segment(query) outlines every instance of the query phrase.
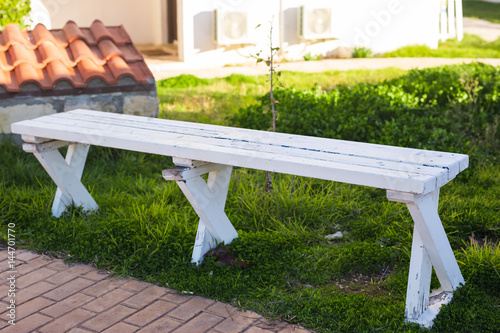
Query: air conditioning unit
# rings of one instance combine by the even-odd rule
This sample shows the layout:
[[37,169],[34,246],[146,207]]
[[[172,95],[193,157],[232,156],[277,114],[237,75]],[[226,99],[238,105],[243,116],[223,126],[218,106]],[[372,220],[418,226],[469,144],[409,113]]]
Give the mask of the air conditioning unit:
[[248,13],[244,12],[228,11],[216,10],[214,12],[214,38],[217,44],[222,45],[247,44],[251,44],[249,33],[250,31],[249,26]]
[[298,27],[299,31],[298,32],[299,36],[304,39],[309,40],[329,39],[334,38],[332,26],[332,8],[311,8],[306,6],[302,6],[299,8]]

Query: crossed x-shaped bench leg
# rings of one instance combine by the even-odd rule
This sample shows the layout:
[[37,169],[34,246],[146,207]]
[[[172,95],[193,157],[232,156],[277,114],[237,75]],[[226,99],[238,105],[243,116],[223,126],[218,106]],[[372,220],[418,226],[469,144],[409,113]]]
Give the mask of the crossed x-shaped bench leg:
[[[453,291],[464,281],[450,244],[438,214],[439,188],[433,192],[423,195],[391,191],[387,191],[388,200],[406,203],[414,222],[414,228],[410,264],[406,301],[405,316],[409,322],[415,322],[427,327],[431,326],[434,319],[442,305],[446,304],[451,300]],[[429,295],[433,266],[443,291],[434,296]]]
[[[175,180],[199,217],[200,218],[194,247],[192,257],[192,262],[199,264],[203,259],[204,254],[219,243],[230,243],[233,239],[238,237],[237,232],[231,223],[224,211],[232,168],[231,166],[200,162],[185,159],[173,158],[174,162],[178,167],[163,171],[163,177],[167,180]],[[208,178],[206,182],[202,176],[208,173]]]
[[[411,193],[392,191],[387,191],[387,198],[391,201],[402,202],[406,204],[414,221],[414,228],[406,302],[405,316],[409,322],[414,322],[430,327],[442,304],[446,304],[451,300],[453,291],[464,281],[446,234],[438,214],[439,189],[430,193],[423,195],[416,195]],[[219,242],[231,242],[238,234],[224,212],[224,207],[230,178],[231,166],[213,164],[181,159],[173,159],[179,167],[162,171],[165,179],[176,181],[199,216],[200,220],[193,253],[192,261],[198,263],[202,261],[205,253]],[[430,295],[431,276],[433,267],[441,284],[442,291],[434,295]],[[201,176],[207,172],[209,176],[206,183]]]
[[[86,211],[97,210],[98,207],[95,201],[81,182],[81,179],[87,156],[89,145],[80,143],[70,143],[62,141],[50,141],[39,143],[35,142],[23,144],[23,149],[27,152],[33,153],[51,177],[58,187],[52,207],[52,215],[59,218],[66,208],[72,205],[77,206],[81,206]],[[66,159],[62,156],[58,149],[69,144]]]

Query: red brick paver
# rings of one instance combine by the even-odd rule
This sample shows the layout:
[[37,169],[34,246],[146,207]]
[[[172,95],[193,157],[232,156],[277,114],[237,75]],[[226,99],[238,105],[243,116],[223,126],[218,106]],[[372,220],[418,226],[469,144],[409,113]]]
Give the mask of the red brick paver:
[[100,314],[88,321],[83,324],[82,326],[91,330],[100,332],[113,325],[121,321],[135,312],[135,310],[122,305],[118,305]]
[[108,271],[95,269],[87,265],[67,265],[61,260],[19,249],[16,254],[16,264],[15,327],[10,322],[8,305],[12,298],[8,296],[9,287],[7,278],[11,274],[7,264],[7,251],[3,249],[0,253],[0,276],[4,282],[0,282],[0,331],[8,333],[32,332],[39,333],[94,333],[98,332],[111,333],[167,333],[255,333],[259,332],[270,333],[305,333],[311,331],[285,323],[274,323],[253,312],[243,312],[231,305],[196,296],[182,295],[170,289],[137,280],[110,277]]

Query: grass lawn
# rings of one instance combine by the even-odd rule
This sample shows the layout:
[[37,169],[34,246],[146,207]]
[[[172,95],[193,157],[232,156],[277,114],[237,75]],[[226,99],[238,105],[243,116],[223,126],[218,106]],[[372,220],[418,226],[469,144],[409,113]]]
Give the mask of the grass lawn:
[[[165,118],[209,123],[223,125],[232,125],[230,118],[240,109],[256,103],[258,98],[268,90],[267,76],[249,76],[234,74],[224,78],[202,79],[189,75],[182,75],[173,79],[160,81],[157,86],[160,102],[161,116]],[[379,70],[330,71],[321,73],[311,73],[283,72],[282,79],[282,85],[289,87],[294,87],[298,89],[311,89],[318,86],[325,90],[329,91],[340,85],[352,85],[360,82],[373,83],[399,76],[405,72],[397,68],[387,68]]]
[[[78,208],[70,208],[59,220],[50,215],[51,201],[56,190],[54,184],[35,158],[7,142],[0,143],[0,233],[3,240],[7,239],[7,224],[15,223],[18,246],[48,252],[52,255],[109,269],[117,275],[128,276],[219,300],[256,311],[267,316],[303,325],[318,332],[428,332],[417,325],[404,323],[404,307],[413,223],[405,205],[387,201],[383,190],[279,174],[274,174],[274,191],[266,192],[263,187],[265,173],[237,167],[233,173],[225,210],[241,236],[226,246],[238,259],[255,265],[249,267],[219,265],[216,257],[210,256],[198,267],[189,262],[197,226],[197,217],[175,183],[164,181],[160,171],[173,165],[170,158],[95,147],[91,148],[82,180],[100,207],[98,213],[87,215]],[[284,88],[277,91],[280,131],[316,130],[317,135],[362,141],[468,153],[471,158],[470,168],[442,188],[439,213],[467,284],[455,292],[454,302],[442,309],[432,332],[496,332],[500,326],[500,166],[500,68],[473,64],[412,71],[393,69],[306,74],[286,72],[282,74]],[[210,79],[182,76],[157,82],[162,117],[235,126],[265,127],[266,78],[234,75],[226,78]],[[341,240],[329,241],[324,236],[339,231],[345,235]],[[437,278],[433,277],[432,286],[438,287]]]
[[462,0],[463,9],[463,13],[464,17],[477,18],[483,19],[489,21],[493,23],[500,23],[500,3],[495,3],[477,0]]
[[432,49],[424,45],[415,45],[403,47],[397,50],[383,54],[383,57],[431,57],[454,58],[500,58],[500,38],[492,42],[487,42],[478,36],[474,35],[465,34],[463,40],[459,42],[455,39],[450,39],[443,42],[440,41],[437,49]]

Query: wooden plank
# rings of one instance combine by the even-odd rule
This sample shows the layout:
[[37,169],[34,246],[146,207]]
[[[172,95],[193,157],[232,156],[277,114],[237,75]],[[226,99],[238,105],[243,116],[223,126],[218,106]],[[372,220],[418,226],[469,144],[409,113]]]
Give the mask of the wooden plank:
[[52,151],[39,152],[35,151],[34,154],[61,191],[62,191],[64,199],[62,199],[65,205],[70,204],[66,199],[70,200],[76,206],[82,206],[84,210],[88,211],[93,210],[97,210],[98,206],[87,190],[80,181],[79,175],[75,174],[75,170],[68,165],[58,150],[50,150]]
[[[73,171],[74,176],[80,181],[82,176],[86,160],[90,145],[77,143],[69,146],[65,160],[68,165]],[[65,195],[61,188],[58,188],[53,202],[52,209],[52,215],[56,217],[60,217],[67,207],[74,203],[73,202],[72,198]]]
[[438,214],[439,189],[425,195],[417,195],[411,200],[412,195],[404,194],[398,198],[397,192],[392,192],[390,196],[390,200],[395,201],[405,202],[415,223],[415,230],[417,230],[423,245],[444,291],[449,293],[454,291],[464,280],[462,276],[446,234]]
[[[315,160],[304,157],[298,157],[244,150],[230,147],[220,147],[191,140],[187,137],[176,138],[160,143],[153,136],[129,134],[126,138],[122,135],[113,131],[109,131],[106,137],[99,136],[99,130],[75,128],[70,125],[64,130],[55,130],[54,128],[38,129],[44,131],[50,131],[54,137],[64,137],[70,140],[116,148],[199,160],[220,164],[224,164],[298,175],[375,187],[415,193],[423,193],[435,189],[438,184],[435,176],[431,176],[408,172],[403,167],[399,170],[388,170],[375,167],[357,166],[350,163],[343,163],[331,161]],[[93,140],[93,136],[100,137]]]
[[198,161],[190,159],[175,157],[174,155],[172,158],[174,164],[178,166],[188,167],[189,168],[193,168],[201,166],[206,164],[209,162],[203,161]]
[[48,141],[41,143],[24,143],[23,146],[23,150],[27,152],[31,152],[32,153],[36,151],[41,152],[58,149],[65,146],[69,145],[69,142],[65,141],[53,140],[49,141]]
[[[190,168],[186,167],[178,167],[166,170],[163,170],[163,177],[167,180],[175,180],[185,195],[200,218],[194,247],[192,257],[192,262],[199,264],[203,259],[204,254],[210,249],[215,247],[219,243],[224,242],[227,244],[239,235],[232,225],[224,211],[225,204],[228,192],[232,168],[231,166],[214,164],[205,164],[197,167]],[[201,175],[209,173],[206,183]],[[179,161],[184,164],[185,161]]]
[[[222,188],[214,188],[211,190],[201,176],[182,181],[178,181],[177,183],[192,206],[200,218],[200,222],[202,222],[209,231],[212,236],[220,243],[224,242],[228,245],[233,239],[238,237],[238,233],[234,228],[224,211],[225,195],[228,192]],[[226,167],[226,170],[222,171],[223,175],[231,172],[231,167]],[[229,186],[229,175],[224,179],[225,183],[220,184]]]
[[408,278],[405,312],[405,317],[411,321],[416,321],[428,308],[430,287],[432,271],[432,265],[425,248],[424,244],[416,226],[414,229],[412,242],[410,266]]
[[24,134],[21,136],[24,142],[33,143],[37,144],[46,142],[51,141],[53,140],[49,138],[42,138]]
[[[424,163],[430,163],[437,162],[437,165],[444,163],[448,164],[456,162],[462,159],[465,155],[422,150],[407,148],[338,140],[270,132],[203,124],[176,121],[161,119],[154,119],[142,117],[139,121],[128,115],[113,115],[109,118],[107,114],[101,114],[102,119],[98,122],[105,122],[107,117],[114,125],[120,120],[119,124],[124,126],[131,125],[138,128],[144,128],[188,134],[199,135],[207,137],[216,137],[223,138],[228,137],[234,140],[241,140],[245,142],[252,142],[256,141],[262,143],[274,144],[283,140],[287,143],[291,142],[306,149],[311,149],[343,152],[351,155],[369,156],[379,159],[399,160],[414,152],[412,159],[407,162]],[[91,113],[92,117],[86,118],[89,120],[96,119],[94,115],[95,111],[86,111]],[[67,116],[82,117],[81,113],[75,113]],[[393,154],[388,157],[383,154]],[[195,133],[197,129],[201,133]]]
[[60,117],[67,121],[73,120],[72,126],[86,123],[92,128],[97,128],[102,131],[102,135],[106,135],[109,130],[108,126],[115,125],[123,127],[124,134],[129,134],[134,131],[152,131],[151,135],[156,131],[193,136],[199,136],[206,139],[213,138],[222,139],[226,138],[233,143],[240,141],[246,143],[257,142],[263,144],[273,144],[282,148],[288,148],[290,143],[307,150],[323,151],[352,156],[361,156],[374,158],[378,160],[403,161],[411,163],[449,167],[466,159],[466,155],[430,151],[415,149],[380,145],[329,139],[293,135],[211,125],[190,123],[168,120],[98,112],[92,111],[79,110],[50,116],[52,123],[56,117]]
[[[49,134],[56,138],[118,148],[206,161],[210,162],[306,176],[415,193],[426,193],[444,185],[456,175],[468,162],[467,156],[463,155],[360,143],[320,138],[315,138],[240,129],[219,126],[189,123],[141,117],[80,110],[50,116],[19,123],[15,130],[33,132],[40,136]],[[367,174],[371,177],[384,177],[379,179],[353,181],[348,179],[361,174]],[[343,147],[326,150],[308,147],[330,144],[331,141]],[[307,170],[298,170],[312,167],[320,168],[322,173],[320,177]],[[346,177],[339,175],[327,175],[341,170],[346,172]],[[358,147],[358,155],[352,154],[352,147]],[[235,139],[229,139],[228,134],[240,137]],[[427,165],[430,161],[435,165]],[[276,137],[282,141],[276,142]]]
[[[438,208],[439,188],[433,192],[425,195],[418,195],[407,193],[388,191],[387,196],[388,200],[406,203],[414,222],[414,228],[405,312],[405,316],[408,321],[418,323],[426,327],[430,327],[439,311],[440,306],[447,303],[451,300],[453,292],[464,281],[438,214]],[[444,291],[438,296],[429,295],[432,267],[433,267]]]
[[[342,154],[337,152],[329,152],[306,149],[299,147],[276,145],[264,145],[259,143],[249,142],[239,143],[234,140],[227,140],[200,138],[189,135],[180,134],[175,137],[169,137],[169,133],[163,132],[159,134],[155,133],[144,132],[134,134],[129,132],[124,133],[124,139],[134,136],[139,136],[141,140],[144,137],[153,137],[152,143],[157,144],[157,142],[167,142],[169,146],[175,144],[176,147],[182,147],[183,143],[203,141],[204,144],[210,144],[221,147],[234,147],[248,150],[254,153],[267,152],[287,156],[300,156],[315,159],[319,159],[332,160],[336,162],[345,162],[350,164],[370,166],[378,168],[386,168],[392,170],[401,170],[405,169],[410,172],[414,172],[431,175],[441,175],[441,169],[425,165],[419,165],[415,163],[408,163],[408,166],[403,166],[401,161],[396,162],[385,160],[376,160],[370,157],[355,156]],[[114,124],[109,126],[106,132],[114,135],[118,133],[124,128]],[[68,124],[64,123],[59,127],[53,127],[52,129],[69,127],[72,131],[77,124]],[[445,178],[443,184],[450,180],[449,173],[447,173]],[[83,131],[86,129],[80,124],[78,127]],[[89,143],[98,144],[100,143],[95,141]],[[87,130],[92,130],[93,126]]]
[[[190,146],[203,144],[206,147],[213,146],[213,150],[224,152],[224,146],[221,147],[212,143],[199,142],[198,140],[190,140],[190,137],[171,138],[168,145],[158,144],[154,138],[147,139],[144,135],[129,134],[126,138],[122,138],[113,131],[109,134],[107,139],[115,139],[127,141],[128,143],[132,140],[142,144],[150,143],[154,146],[174,147],[178,149],[185,148],[189,148]],[[313,152],[309,153],[301,154],[297,157],[310,158],[316,160],[326,160],[330,157],[336,162],[341,162],[343,161],[349,164],[357,164],[379,168],[384,167],[384,163],[371,160],[362,161],[362,159],[355,157],[348,158],[341,156],[322,154]],[[248,150],[248,152],[244,155],[255,155],[254,158],[261,153],[266,153],[264,147],[257,146],[255,150],[251,149],[227,147],[228,155],[235,151]],[[426,167],[416,167],[415,170],[407,169],[412,167],[401,166],[396,164],[392,169],[395,170],[401,170],[404,168],[411,172],[419,172],[418,168],[425,171]],[[271,149],[270,153],[281,156],[281,158],[297,155],[293,151],[287,154],[280,153],[279,151],[275,151]],[[437,174],[433,169],[427,169],[428,173],[420,171],[419,173],[435,175],[440,173],[438,170]],[[171,155],[171,152],[167,151],[154,150],[153,153]],[[106,140],[106,146],[110,146],[109,140]],[[390,163],[388,163],[385,168],[390,169]],[[128,149],[134,150],[133,146],[129,146]],[[78,139],[75,135],[72,139]],[[99,143],[94,141],[94,144]],[[319,157],[312,155],[319,155]]]
[[[363,148],[359,154],[363,156],[371,156],[378,159],[387,157],[380,155],[381,150],[385,153],[395,152],[397,154],[408,154],[413,151],[417,157],[422,159],[419,161],[409,161],[407,162],[425,163],[429,163],[429,159],[437,159],[437,162],[443,160],[445,164],[449,158],[451,163],[461,160],[465,155],[451,153],[382,145],[359,142],[331,139],[281,133],[277,133],[214,125],[194,123],[162,119],[155,119],[143,117],[139,121],[129,115],[114,115],[109,119],[116,123],[116,118],[120,118],[124,126],[131,123],[139,124],[140,128],[143,121],[147,128],[155,128],[151,125],[159,125],[158,129],[164,131],[166,130],[181,133],[192,133],[196,129],[205,134],[211,136],[223,137],[228,136],[233,139],[251,142],[254,141],[271,144],[282,140],[297,143],[297,145],[307,149],[316,149],[329,151],[332,149],[341,151],[345,149],[348,154],[353,155],[353,149]],[[89,112],[93,116],[96,111],[84,111],[83,109],[82,113],[75,113],[74,116],[81,116]],[[393,156],[390,160],[399,160],[405,156]],[[101,114],[102,117],[107,118],[107,114]]]

